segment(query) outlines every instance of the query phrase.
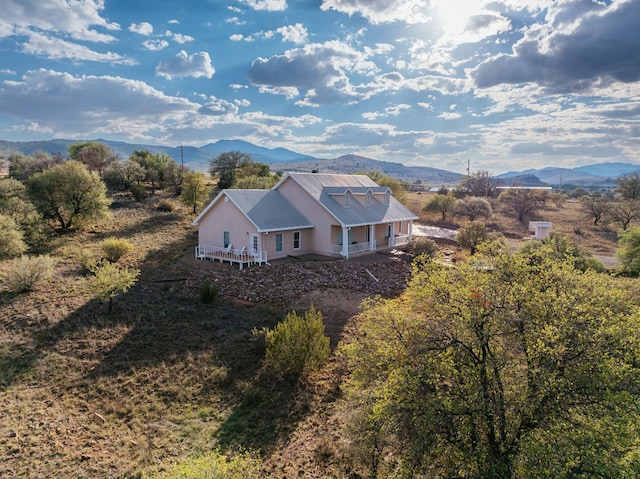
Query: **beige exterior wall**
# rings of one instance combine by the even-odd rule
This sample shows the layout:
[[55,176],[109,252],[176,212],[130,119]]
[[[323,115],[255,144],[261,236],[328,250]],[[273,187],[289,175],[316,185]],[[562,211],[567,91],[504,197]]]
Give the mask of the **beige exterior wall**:
[[[311,242],[309,252],[328,255],[331,251],[331,244],[336,242],[332,235],[332,225],[337,225],[336,220],[316,201],[297,184],[290,178],[286,178],[277,189],[290,202],[301,210],[309,221],[315,225],[313,233],[310,237]],[[304,204],[304,208],[299,206]]]
[[[294,230],[278,232],[261,233],[263,249],[267,251],[268,256],[268,260],[281,258],[288,256],[296,256],[313,252],[311,248],[312,229],[303,229],[299,230]],[[276,251],[276,239],[278,234],[282,234],[282,251]],[[297,249],[294,248],[294,236],[295,232],[300,232],[300,247]]]
[[256,229],[254,226],[231,201],[225,202],[227,198],[223,197],[208,211],[204,218],[201,218],[198,229],[198,237],[199,245],[223,246],[224,235],[224,231],[229,231],[229,240],[234,249],[240,249],[244,246],[250,251],[250,233],[255,233]]

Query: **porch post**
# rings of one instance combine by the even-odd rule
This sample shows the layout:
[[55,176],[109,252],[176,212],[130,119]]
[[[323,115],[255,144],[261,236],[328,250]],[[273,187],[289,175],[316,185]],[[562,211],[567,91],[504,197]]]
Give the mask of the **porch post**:
[[348,228],[343,226],[342,229],[342,245],[343,247],[342,252],[342,256],[344,256],[347,260],[349,256],[348,251],[349,246],[348,241]]
[[408,226],[408,238],[410,242],[412,239],[413,221],[409,221]]
[[389,226],[391,226],[390,231],[389,246],[391,247],[395,247],[396,224],[395,222],[394,222]]
[[376,249],[376,244],[375,239],[376,237],[375,224],[371,224],[369,227],[369,250],[371,251],[375,251]]

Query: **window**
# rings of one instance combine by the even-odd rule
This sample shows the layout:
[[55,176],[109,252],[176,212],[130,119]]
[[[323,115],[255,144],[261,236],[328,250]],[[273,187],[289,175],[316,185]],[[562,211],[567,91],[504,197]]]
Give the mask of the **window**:
[[282,233],[276,233],[275,238],[275,251],[278,252],[282,252],[283,250],[283,237]]
[[351,194],[348,192],[347,192],[344,197],[344,205],[345,207],[349,207],[351,204]]
[[368,190],[365,196],[365,206],[369,206],[371,205],[372,193],[369,191]]
[[390,191],[386,190],[388,191],[385,194],[385,204],[387,204],[387,206],[390,202]]
[[295,250],[300,249],[300,240],[301,236],[299,231],[297,231],[293,233],[293,247]]
[[227,248],[229,246],[230,242],[230,234],[228,231],[224,231],[223,234],[223,244],[224,248]]

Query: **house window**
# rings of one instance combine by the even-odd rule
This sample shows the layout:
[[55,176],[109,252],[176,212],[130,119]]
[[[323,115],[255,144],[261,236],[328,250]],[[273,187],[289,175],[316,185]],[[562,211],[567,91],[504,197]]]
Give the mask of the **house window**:
[[347,192],[344,197],[344,205],[345,207],[349,207],[351,204],[351,196],[349,192]]
[[293,233],[293,247],[295,250],[300,249],[300,237],[301,239],[300,233],[301,232],[297,231]]
[[392,227],[391,223],[388,223],[387,226],[387,235],[386,233],[387,238],[390,238],[391,236],[391,227]]
[[275,251],[278,252],[282,252],[283,250],[283,237],[282,233],[276,233],[275,238]]
[[372,193],[369,191],[368,191],[365,196],[365,206],[369,206],[371,205],[371,201]]
[[226,231],[224,231],[223,234],[223,244],[224,248],[227,248],[229,246],[230,242],[230,232]]
[[387,206],[390,202],[390,193],[387,189],[387,192],[385,194],[385,204],[387,204]]

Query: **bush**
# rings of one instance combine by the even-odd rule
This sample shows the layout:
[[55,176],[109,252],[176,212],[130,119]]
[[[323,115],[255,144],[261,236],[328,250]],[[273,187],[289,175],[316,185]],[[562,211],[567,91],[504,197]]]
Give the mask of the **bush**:
[[207,280],[201,285],[200,292],[200,298],[201,302],[207,304],[213,302],[217,296],[219,291],[217,286],[212,282]]
[[146,194],[146,189],[144,185],[140,185],[136,183],[130,185],[129,190],[131,193],[135,201],[140,202],[145,198]]
[[53,269],[55,265],[55,260],[48,255],[42,255],[40,256],[24,256],[15,259],[10,262],[5,272],[5,278],[10,291],[19,293],[26,292],[33,290],[37,284],[49,279],[52,275]]
[[135,269],[120,267],[107,261],[103,261],[96,262],[92,269],[95,276],[92,280],[90,286],[91,291],[96,298],[108,302],[108,311],[112,312],[113,299],[122,293],[126,292],[134,285],[138,278],[140,271]]
[[11,217],[0,214],[0,257],[14,257],[22,255],[27,250],[27,246],[25,242],[23,233],[19,228],[15,221]]
[[175,204],[173,201],[166,199],[162,199],[158,204],[156,208],[158,211],[165,212],[172,212],[175,208]]
[[261,476],[260,468],[261,464],[260,460],[247,453],[239,454],[231,458],[229,458],[217,452],[210,452],[208,454],[167,467],[165,471],[150,475],[150,479],[259,479]]
[[414,256],[425,255],[431,258],[435,258],[439,252],[439,248],[437,244],[433,239],[426,237],[414,237],[409,245],[408,244],[407,251]]
[[102,245],[103,252],[105,253],[105,258],[110,262],[114,263],[118,261],[121,257],[133,250],[134,246],[131,242],[125,239],[121,238],[111,237],[103,240]]
[[276,325],[275,329],[266,331],[265,339],[266,349],[266,365],[283,376],[296,377],[316,369],[327,359],[330,353],[330,340],[324,333],[324,325],[321,312],[312,307],[301,318],[295,311],[288,314],[284,321]]

